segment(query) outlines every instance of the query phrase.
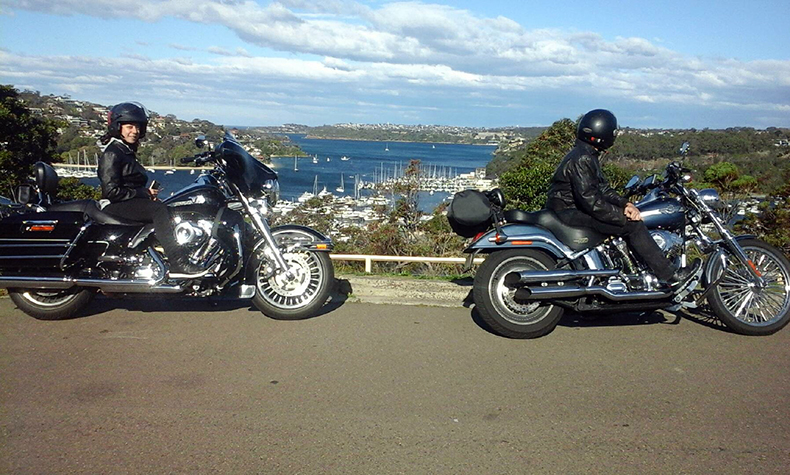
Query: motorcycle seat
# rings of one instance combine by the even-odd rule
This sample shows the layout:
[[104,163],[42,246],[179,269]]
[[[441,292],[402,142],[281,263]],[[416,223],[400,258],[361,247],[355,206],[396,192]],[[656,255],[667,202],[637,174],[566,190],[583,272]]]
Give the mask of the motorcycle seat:
[[144,224],[140,222],[131,220],[115,215],[107,213],[100,209],[96,201],[87,199],[89,200],[80,200],[61,203],[56,204],[49,207],[47,211],[74,212],[82,212],[93,221],[99,224],[133,226],[140,226]]
[[515,223],[535,225],[545,228],[553,234],[564,244],[574,251],[578,251],[596,246],[608,238],[608,236],[598,232],[591,228],[583,227],[576,227],[566,224],[559,219],[555,213],[547,209],[543,209],[536,212],[527,212],[520,210],[509,210],[504,213],[505,220],[509,223]]

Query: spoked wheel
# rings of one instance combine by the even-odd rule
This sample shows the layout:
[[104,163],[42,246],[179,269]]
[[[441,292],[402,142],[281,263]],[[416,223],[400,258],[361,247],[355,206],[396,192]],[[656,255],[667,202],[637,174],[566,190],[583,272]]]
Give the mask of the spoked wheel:
[[564,312],[561,307],[540,302],[521,302],[514,299],[515,290],[505,285],[505,276],[511,272],[529,270],[549,270],[555,267],[555,261],[547,255],[537,251],[527,250],[509,250],[492,253],[483,263],[476,274],[473,288],[475,305],[482,319],[498,334],[512,338],[536,338],[547,334],[554,330]]
[[274,319],[287,320],[295,320],[307,318],[313,316],[328,299],[334,279],[334,273],[332,264],[328,254],[324,252],[295,251],[283,253],[283,256],[293,275],[289,277],[283,272],[272,275],[266,271],[266,262],[262,262],[258,269],[256,284],[256,293],[253,299],[254,305],[266,315]]
[[721,261],[714,263],[713,272],[714,280],[725,273],[708,298],[709,304],[719,319],[733,331],[746,335],[768,335],[776,332],[790,322],[790,263],[780,250],[758,239],[743,239],[738,242],[748,257],[763,277],[764,283],[758,283],[750,271],[734,257],[728,256],[726,269]]
[[15,289],[9,289],[9,295],[18,308],[27,314],[39,320],[60,320],[70,318],[89,304],[96,294],[95,290],[75,287],[67,290]]

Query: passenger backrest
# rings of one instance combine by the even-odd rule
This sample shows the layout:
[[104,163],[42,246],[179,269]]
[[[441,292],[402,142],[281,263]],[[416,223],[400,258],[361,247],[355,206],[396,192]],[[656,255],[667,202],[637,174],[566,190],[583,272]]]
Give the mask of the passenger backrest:
[[34,164],[35,178],[39,193],[39,197],[42,205],[47,204],[51,204],[52,200],[56,194],[59,180],[59,178],[53,167],[46,163],[39,161]]

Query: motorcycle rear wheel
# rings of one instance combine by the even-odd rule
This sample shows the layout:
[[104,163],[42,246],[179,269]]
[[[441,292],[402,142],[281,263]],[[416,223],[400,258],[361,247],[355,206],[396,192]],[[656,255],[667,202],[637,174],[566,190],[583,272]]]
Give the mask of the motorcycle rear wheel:
[[19,309],[25,313],[39,320],[64,320],[72,317],[82,310],[92,301],[96,294],[95,290],[75,287],[67,290],[17,289],[9,289],[9,296]]
[[519,302],[514,299],[515,290],[504,285],[504,277],[510,272],[528,270],[549,270],[555,268],[556,264],[555,260],[542,252],[528,249],[514,249],[491,253],[476,272],[473,289],[475,305],[483,321],[496,333],[509,338],[524,339],[538,338],[547,334],[554,330],[564,313],[564,309],[555,305],[545,304],[541,302]]
[[295,275],[293,279],[286,278],[284,274],[267,275],[265,270],[266,262],[262,260],[257,271],[256,292],[252,303],[263,313],[269,317],[278,320],[300,320],[314,316],[328,299],[334,282],[334,269],[330,258],[327,252],[295,251],[282,254],[290,269]]
[[708,301],[715,314],[728,328],[739,334],[755,336],[770,335],[780,330],[790,322],[790,263],[780,250],[758,239],[743,239],[738,242],[748,257],[761,273],[766,282],[765,288],[760,289],[753,284],[751,271],[730,255],[726,269],[719,260],[713,264],[712,274],[715,281],[724,271],[724,276],[708,297]]

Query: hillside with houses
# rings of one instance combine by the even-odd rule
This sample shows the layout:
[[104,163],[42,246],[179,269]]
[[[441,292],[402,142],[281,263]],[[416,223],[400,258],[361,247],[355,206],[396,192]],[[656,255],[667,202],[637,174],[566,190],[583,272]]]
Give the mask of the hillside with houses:
[[[64,163],[84,163],[85,156],[89,162],[99,153],[98,140],[106,131],[109,106],[75,99],[68,96],[42,95],[37,92],[24,91],[20,93],[20,97],[33,114],[54,121],[57,125],[58,139],[57,152]],[[171,114],[164,115],[150,110],[150,118],[146,138],[142,143],[137,156],[147,166],[173,166],[180,157],[192,155],[195,151],[193,141],[196,136],[202,134],[215,141],[223,135],[224,127],[205,120],[195,119],[191,121],[182,120]],[[288,142],[287,137],[271,134],[253,129],[232,129],[233,133],[251,154],[264,161],[272,156],[285,155],[304,155],[298,147]]]

